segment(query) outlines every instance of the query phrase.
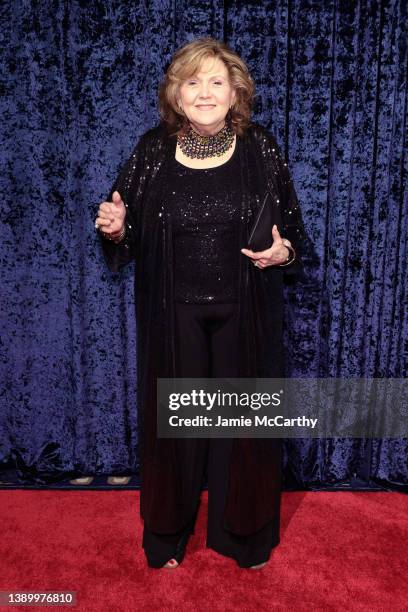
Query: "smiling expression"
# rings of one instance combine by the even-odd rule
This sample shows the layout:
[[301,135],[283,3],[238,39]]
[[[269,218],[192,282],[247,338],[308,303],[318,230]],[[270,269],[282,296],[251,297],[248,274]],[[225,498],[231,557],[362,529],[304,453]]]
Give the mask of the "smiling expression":
[[192,126],[198,133],[205,135],[217,133],[225,124],[225,118],[231,106],[235,100],[235,91],[230,84],[228,70],[223,61],[218,58],[208,57],[203,60],[198,73],[182,82],[179,92],[179,103]]

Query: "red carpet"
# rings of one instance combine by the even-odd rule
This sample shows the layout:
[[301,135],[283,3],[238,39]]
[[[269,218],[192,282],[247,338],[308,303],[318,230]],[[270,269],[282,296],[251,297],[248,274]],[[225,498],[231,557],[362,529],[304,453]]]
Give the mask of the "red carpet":
[[[406,582],[408,574],[408,496],[400,493],[305,492],[283,493],[281,543],[273,552],[267,568],[257,571],[240,569],[234,561],[205,548],[207,493],[203,492],[196,533],[191,537],[183,564],[175,570],[147,568],[141,544],[142,525],[138,513],[139,492],[135,491],[1,491],[0,496],[1,518],[0,591],[35,590],[77,591],[77,605],[66,610],[121,612],[147,610],[258,611],[274,610],[289,611],[408,611],[408,602]],[[10,607],[14,610],[52,610],[56,607]]]

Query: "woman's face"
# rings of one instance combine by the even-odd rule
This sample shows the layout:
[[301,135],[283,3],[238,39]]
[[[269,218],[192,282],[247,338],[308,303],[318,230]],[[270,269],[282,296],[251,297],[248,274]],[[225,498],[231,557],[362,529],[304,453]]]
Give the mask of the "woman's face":
[[228,70],[223,61],[218,58],[208,57],[203,60],[198,73],[181,83],[179,92],[180,96],[179,103],[192,126],[197,132],[203,135],[216,134],[224,125],[226,116],[230,107],[235,102],[235,91],[230,84]]

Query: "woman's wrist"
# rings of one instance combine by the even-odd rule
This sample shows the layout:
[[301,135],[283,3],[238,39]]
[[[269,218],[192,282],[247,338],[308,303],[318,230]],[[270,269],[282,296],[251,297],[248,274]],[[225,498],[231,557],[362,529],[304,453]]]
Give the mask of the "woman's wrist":
[[286,266],[290,264],[294,261],[296,257],[296,253],[293,247],[288,245],[289,244],[284,244],[284,245],[288,250],[288,256],[285,262],[277,265],[282,267]]
[[103,236],[109,240],[114,242],[117,244],[121,242],[125,238],[126,232],[126,224],[124,223],[120,231],[118,232],[113,233],[109,234],[102,231]]

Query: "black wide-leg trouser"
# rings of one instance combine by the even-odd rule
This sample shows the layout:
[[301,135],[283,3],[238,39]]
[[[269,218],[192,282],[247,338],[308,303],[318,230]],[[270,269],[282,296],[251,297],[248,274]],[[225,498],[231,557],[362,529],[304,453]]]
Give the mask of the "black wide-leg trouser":
[[[159,568],[172,558],[177,558],[178,545],[185,544],[190,534],[194,532],[194,524],[200,502],[200,495],[205,474],[207,475],[208,491],[208,517],[206,546],[221,554],[235,559],[240,567],[249,567],[263,562],[269,559],[271,549],[279,543],[279,518],[269,523],[259,531],[248,536],[237,536],[225,530],[222,526],[222,518],[226,501],[232,438],[215,439],[192,438],[179,440],[185,478],[183,485],[196,510],[193,520],[177,534],[159,534],[149,531],[145,525],[143,535],[143,545],[149,567]],[[238,376],[238,303],[206,304],[194,304],[175,302],[176,328],[176,353],[178,376],[185,378],[233,378]]]

